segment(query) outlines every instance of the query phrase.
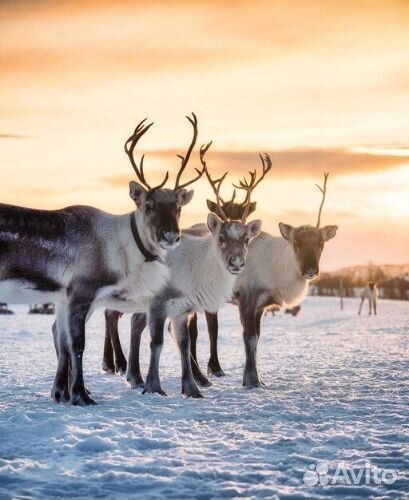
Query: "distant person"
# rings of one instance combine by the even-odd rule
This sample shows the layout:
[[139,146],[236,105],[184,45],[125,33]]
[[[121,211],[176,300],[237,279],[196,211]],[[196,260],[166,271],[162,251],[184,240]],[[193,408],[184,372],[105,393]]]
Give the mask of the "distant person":
[[378,291],[377,284],[373,281],[368,281],[362,292],[361,297],[361,301],[358,313],[360,315],[364,301],[367,299],[369,303],[369,315],[373,314],[372,313],[372,307],[376,316],[377,314],[377,305]]

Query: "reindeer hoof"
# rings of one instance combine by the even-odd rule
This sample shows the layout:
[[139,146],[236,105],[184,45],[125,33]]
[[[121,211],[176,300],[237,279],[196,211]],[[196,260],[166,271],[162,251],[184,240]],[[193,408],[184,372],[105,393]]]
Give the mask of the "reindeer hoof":
[[208,369],[208,374],[217,377],[222,377],[226,375],[222,369],[218,370],[214,370]]
[[64,388],[60,388],[53,386],[51,393],[51,398],[57,403],[70,401],[70,397],[68,391]]
[[125,375],[127,370],[127,363],[125,359],[118,361],[115,363],[115,371],[121,375]]
[[197,384],[190,384],[190,383],[183,386],[182,384],[182,393],[185,397],[200,398],[204,398],[204,396],[196,385]]
[[248,383],[243,382],[243,387],[245,387],[247,389],[253,389],[261,386],[260,382],[251,382],[253,383],[246,382]]
[[81,393],[71,395],[70,403],[75,406],[86,406],[95,405],[97,404],[93,399],[89,397],[87,392],[85,390]]
[[144,389],[142,393],[142,394],[151,393],[157,393],[163,396],[167,396],[166,392],[161,388],[159,379],[156,379],[150,380],[149,375],[146,382],[144,385]]
[[223,370],[220,366],[221,365],[212,365],[210,362],[208,365],[207,371],[208,375],[212,375],[218,377],[226,376]]
[[145,386],[144,380],[143,380],[141,376],[128,375],[126,379],[132,389],[139,388],[144,388]]
[[161,388],[154,390],[149,389],[145,388],[142,392],[142,394],[151,393],[155,393],[159,394],[163,396],[167,396],[167,393],[162,389]]
[[194,377],[195,381],[199,386],[204,387],[210,387],[212,384],[208,378],[202,373],[200,372],[196,372],[198,373],[194,373]]
[[115,374],[115,367],[114,365],[109,363],[109,364],[104,360],[103,359],[102,366],[102,370],[109,374]]
[[204,379],[195,379],[198,384],[202,387],[208,387],[212,386],[212,382],[205,377],[202,378]]
[[243,386],[248,389],[259,387],[262,383],[260,380],[256,371],[250,371],[252,372],[248,372],[244,373],[243,382]]
[[204,395],[199,391],[201,390],[196,390],[198,391],[191,391],[193,392],[187,391],[182,391],[183,396],[187,397],[186,398],[190,397],[194,399],[204,398]]

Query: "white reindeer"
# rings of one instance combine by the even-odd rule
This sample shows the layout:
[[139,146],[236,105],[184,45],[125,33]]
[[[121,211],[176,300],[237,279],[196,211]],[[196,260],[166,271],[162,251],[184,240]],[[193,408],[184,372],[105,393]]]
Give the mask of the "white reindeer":
[[377,307],[378,289],[376,283],[373,281],[368,281],[365,286],[362,292],[360,305],[358,313],[360,315],[364,301],[367,299],[369,304],[369,315],[373,314],[372,313],[372,307],[375,315],[377,315]]
[[[261,227],[261,220],[256,220],[247,224],[243,223],[250,208],[250,194],[254,186],[248,186],[248,201],[243,220],[239,221],[230,221],[221,209],[220,188],[226,174],[219,179],[212,180],[203,159],[203,154],[211,144],[201,148],[201,158],[208,179],[215,193],[221,219],[213,213],[209,214],[207,222],[209,233],[204,236],[191,236],[183,232],[180,246],[168,254],[167,261],[171,270],[171,276],[167,287],[154,298],[150,310],[151,356],[144,392],[164,393],[160,385],[159,370],[159,358],[163,343],[163,329],[166,318],[171,319],[171,330],[180,350],[182,366],[182,392],[185,396],[202,397],[192,374],[188,320],[190,313],[197,311],[207,311],[216,312],[231,296],[236,277],[244,270],[248,246],[252,239],[259,234]],[[138,361],[140,337],[146,322],[146,318],[133,319],[130,356],[127,377],[133,387],[144,385],[140,374]],[[263,170],[262,179],[271,167],[270,159],[266,157],[268,164]]]
[[166,253],[180,242],[179,220],[181,208],[191,200],[194,191],[186,191],[185,187],[199,178],[204,171],[198,171],[197,177],[181,185],[180,178],[188,162],[197,137],[197,121],[195,115],[189,120],[193,126],[194,132],[192,141],[182,162],[173,190],[163,188],[169,176],[167,172],[163,183],[152,188],[146,180],[143,170],[143,156],[138,169],[133,156],[134,148],[140,138],[152,125],[144,125],[145,120],[137,126],[134,133],[124,145],[140,183],[130,182],[130,195],[136,204],[137,210],[118,217],[90,207],[77,206],[54,211],[36,210],[0,204],[0,298],[15,303],[41,303],[51,301],[57,303],[57,316],[53,331],[58,360],[58,365],[52,392],[53,399],[57,402],[69,399],[73,405],[95,404],[84,385],[82,361],[85,344],[85,321],[96,307],[111,307],[125,312],[146,311],[152,298],[167,282],[170,272],[165,262]]
[[[283,239],[263,232],[250,244],[245,268],[236,281],[231,301],[239,306],[240,318],[243,328],[243,338],[245,347],[246,359],[242,385],[249,388],[255,387],[261,384],[256,365],[257,346],[260,333],[260,324],[264,309],[269,306],[292,307],[299,304],[304,298],[308,290],[308,283],[319,275],[319,262],[325,242],[336,236],[337,226],[327,226],[320,228],[320,219],[325,197],[328,174],[324,175],[324,187],[317,186],[323,194],[316,227],[308,225],[297,227],[281,223],[279,225]],[[211,355],[208,366],[208,372],[217,376],[225,375],[218,360],[217,345],[218,326],[217,314],[206,313],[211,345]],[[190,332],[196,379],[206,383],[207,378],[199,371],[196,355],[197,326],[194,320],[190,325]]]

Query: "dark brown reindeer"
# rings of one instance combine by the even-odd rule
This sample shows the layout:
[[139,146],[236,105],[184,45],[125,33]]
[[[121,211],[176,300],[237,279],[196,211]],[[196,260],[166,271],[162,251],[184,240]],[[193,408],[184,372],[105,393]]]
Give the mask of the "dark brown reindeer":
[[133,155],[136,144],[152,125],[139,124],[124,146],[140,183],[130,181],[130,195],[136,205],[137,210],[120,216],[112,215],[92,207],[76,206],[53,211],[38,210],[8,205],[0,205],[0,296],[14,303],[33,303],[56,302],[57,314],[53,331],[58,360],[58,365],[51,395],[56,402],[68,400],[75,405],[95,404],[84,385],[82,360],[85,346],[85,322],[96,307],[111,307],[125,312],[146,311],[151,297],[164,286],[169,276],[169,270],[164,261],[167,251],[177,245],[180,239],[179,220],[181,208],[191,200],[193,192],[183,189],[199,178],[204,171],[199,171],[196,177],[183,185],[179,182],[197,138],[197,118],[193,115],[189,120],[195,130],[192,143],[179,171],[174,189],[163,188],[170,174],[157,186],[153,187],[148,183],[143,170],[143,157],[138,167]]

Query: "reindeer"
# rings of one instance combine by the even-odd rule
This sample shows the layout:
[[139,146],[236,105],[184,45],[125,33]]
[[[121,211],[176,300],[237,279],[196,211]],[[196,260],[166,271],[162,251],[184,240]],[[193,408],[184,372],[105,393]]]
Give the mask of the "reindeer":
[[194,236],[182,232],[181,242],[177,249],[168,253],[167,261],[171,270],[171,276],[167,286],[152,301],[149,314],[150,321],[149,325],[151,337],[151,356],[147,378],[145,384],[140,373],[139,360],[139,348],[141,335],[146,324],[146,315],[134,315],[132,319],[131,346],[127,377],[132,387],[144,387],[143,393],[157,393],[165,395],[160,383],[159,372],[159,360],[163,342],[163,331],[166,318],[170,319],[172,333],[180,350],[182,366],[182,394],[188,397],[199,398],[203,396],[196,384],[192,371],[190,352],[190,341],[188,327],[188,320],[190,313],[204,310],[214,312],[230,298],[236,277],[243,271],[250,241],[259,234],[261,227],[261,220],[244,223],[250,209],[250,200],[251,188],[249,188],[249,196],[242,221],[230,221],[221,208],[220,189],[227,172],[218,179],[212,179],[208,171],[204,156],[211,143],[201,147],[201,161],[208,180],[215,194],[220,217],[213,213],[209,213],[207,221],[208,234],[204,236]]
[[193,113],[188,119],[193,127],[193,138],[179,169],[173,190],[164,187],[170,175],[167,171],[163,181],[155,187],[149,185],[143,170],[144,155],[137,166],[134,156],[135,146],[152,125],[142,121],[125,144],[125,150],[140,182],[130,181],[130,196],[136,205],[136,210],[121,216],[112,215],[92,207],[75,206],[53,211],[38,210],[8,205],[0,205],[0,295],[14,303],[51,302],[57,303],[57,314],[53,331],[58,360],[57,370],[51,394],[56,402],[69,400],[73,405],[95,405],[84,385],[82,360],[85,346],[85,321],[97,307],[108,307],[130,312],[147,310],[150,301],[167,282],[170,273],[165,261],[166,253],[180,243],[179,221],[181,208],[192,199],[193,191],[184,189],[201,177],[203,171],[197,170],[197,176],[184,184],[180,182],[197,138],[197,119]]
[[369,315],[373,314],[372,313],[372,306],[374,311],[374,315],[377,315],[377,305],[378,291],[377,284],[373,281],[368,281],[365,286],[362,292],[360,305],[358,313],[360,315],[364,301],[367,299],[369,304]]
[[[256,181],[255,172],[250,173],[253,179],[253,184],[250,188],[245,184],[236,188],[246,190],[246,196],[243,202],[239,203],[235,202],[236,194],[236,189],[234,189],[232,197],[228,202],[224,201],[220,194],[220,186],[225,176],[213,182],[210,175],[206,174],[213,189],[217,186],[217,202],[206,200],[209,210],[223,220],[245,220],[256,208],[256,202],[250,201],[251,193],[271,169],[271,161],[268,155],[260,156],[263,168],[261,177]],[[118,331],[118,321],[121,315],[118,311],[106,311],[106,327],[104,353],[102,365],[104,370],[113,373],[117,372],[124,373],[127,369],[127,363],[121,347]],[[133,367],[128,367],[127,380],[133,388],[138,387],[144,387],[144,382],[140,373],[139,358],[140,333],[137,333],[138,329],[146,327],[146,322],[141,315],[134,315],[131,320],[131,333],[130,362]],[[198,367],[195,347],[197,334],[197,315],[194,311],[189,317],[189,329],[192,341],[193,356],[192,361],[192,371],[197,382],[203,386],[211,386],[210,382],[200,371]],[[212,356],[215,356],[215,371],[218,367],[221,372],[217,356],[217,315],[205,310],[210,335]],[[182,230],[182,235],[201,237],[209,235],[209,229],[206,224],[200,223]]]
[[[317,186],[323,195],[319,209],[316,227],[308,225],[297,227],[281,223],[279,225],[282,238],[262,232],[250,244],[245,268],[236,281],[231,301],[239,307],[240,318],[243,329],[243,335],[246,357],[243,379],[243,386],[250,388],[257,387],[262,383],[258,374],[256,362],[257,345],[260,335],[260,324],[264,309],[269,306],[294,307],[302,301],[308,290],[308,283],[318,276],[320,259],[325,243],[336,235],[337,226],[320,227],[321,214],[325,199],[328,174],[324,174],[324,187]],[[211,353],[208,365],[208,373],[218,376],[225,375],[218,360],[217,345],[217,336],[218,328],[217,315],[207,312],[206,317],[209,330]],[[195,317],[190,324],[191,350],[197,379],[205,381],[206,377],[201,373],[197,363],[196,352],[197,326]]]

